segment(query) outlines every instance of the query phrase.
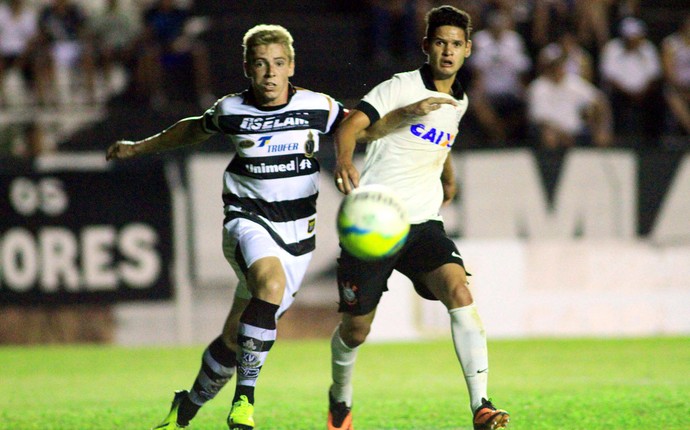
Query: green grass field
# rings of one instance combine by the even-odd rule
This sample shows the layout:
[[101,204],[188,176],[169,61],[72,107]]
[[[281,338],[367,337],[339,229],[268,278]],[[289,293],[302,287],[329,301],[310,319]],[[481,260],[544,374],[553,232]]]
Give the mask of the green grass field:
[[[490,342],[491,363],[490,392],[495,404],[512,412],[511,429],[581,429],[690,430],[690,337],[615,340],[535,340]],[[203,347],[185,348],[127,348],[103,346],[0,347],[0,429],[27,430],[149,429],[166,415],[174,389],[188,388],[196,374]],[[355,379],[355,423],[358,430],[393,429],[471,429],[465,386],[449,340],[426,343],[366,344],[360,352]],[[278,341],[264,367],[257,390],[256,429],[316,430],[325,428],[326,392],[330,378],[328,341]],[[190,429],[226,429],[224,422],[234,387],[234,382],[201,410]]]

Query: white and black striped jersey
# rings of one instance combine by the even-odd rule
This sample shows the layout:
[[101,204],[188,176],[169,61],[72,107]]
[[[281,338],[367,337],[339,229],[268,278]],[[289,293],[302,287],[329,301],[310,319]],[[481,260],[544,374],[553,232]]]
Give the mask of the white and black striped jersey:
[[203,122],[205,130],[210,133],[222,133],[235,145],[236,153],[224,172],[223,198],[226,220],[238,217],[247,218],[265,227],[278,244],[293,255],[301,255],[314,250],[315,244],[316,202],[318,195],[320,165],[315,156],[319,149],[319,135],[331,133],[344,117],[343,106],[328,95],[290,86],[290,93],[287,105],[272,107],[258,107],[250,90],[222,98],[204,114]]

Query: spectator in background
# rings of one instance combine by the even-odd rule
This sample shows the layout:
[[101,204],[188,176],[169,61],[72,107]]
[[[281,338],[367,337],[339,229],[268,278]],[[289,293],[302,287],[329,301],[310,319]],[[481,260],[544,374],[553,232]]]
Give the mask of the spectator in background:
[[[503,11],[511,20],[512,29],[520,34],[524,39],[529,49],[534,18],[535,9],[534,0],[474,0],[470,3],[481,3],[482,13],[481,25],[476,28],[484,28],[488,23],[488,17],[495,11]],[[464,4],[466,0],[458,0],[459,3]]]
[[388,66],[394,63],[394,58],[421,52],[417,46],[416,5],[416,0],[369,0],[369,10],[371,14],[370,35],[368,39],[372,44],[372,57],[375,63],[380,66]]
[[639,16],[640,8],[640,0],[575,0],[576,20],[578,27],[578,39],[582,45],[588,47],[596,52],[600,51],[603,47],[611,38],[611,32],[610,30],[617,21],[626,16]]
[[191,17],[186,9],[179,8],[173,0],[158,0],[143,14],[144,29],[141,58],[139,59],[138,74],[137,78],[142,90],[148,93],[152,107],[159,109],[163,108],[168,102],[165,89],[166,84],[172,74],[181,67],[192,71],[198,103],[202,106],[207,106],[213,103],[216,99],[210,91],[210,70],[207,47],[197,39],[197,34],[190,28]]
[[616,135],[625,137],[640,136],[650,144],[660,136],[663,123],[663,100],[661,96],[661,64],[658,51],[654,44],[646,38],[646,24],[637,18],[627,17],[619,25],[620,37],[611,40],[605,45],[601,54],[600,63],[602,83],[608,94],[612,107],[614,119],[614,127]]
[[604,45],[611,38],[610,29],[609,11],[615,0],[582,0],[577,3],[578,37],[581,43],[597,51],[601,50]]
[[35,10],[25,4],[24,0],[10,0],[6,3],[0,3],[0,107],[5,104],[4,85],[5,71],[15,67],[20,71],[28,87],[33,88],[34,84],[33,54],[36,38],[38,33],[37,14]]
[[117,81],[115,73],[118,66],[127,71],[131,71],[135,45],[140,30],[138,21],[123,11],[119,0],[107,0],[105,8],[103,12],[92,17],[89,21],[89,29],[98,67],[102,69],[108,93],[113,93],[120,89],[122,83]]
[[528,116],[531,129],[536,135],[541,147],[550,150],[578,146],[590,146],[605,147],[612,144],[611,110],[605,95],[591,83],[576,74],[566,72],[567,55],[561,46],[555,43],[546,46],[540,53],[538,63],[541,73],[528,87]]
[[[78,71],[83,79],[83,84],[82,88],[86,90],[86,103],[93,103],[95,99],[95,69],[93,55],[86,40],[86,16],[80,6],[69,0],[53,0],[42,8],[39,14],[39,52],[37,64],[37,88],[41,103],[53,103],[59,90],[62,102],[67,102],[71,94],[71,84],[72,72]],[[59,77],[58,73],[63,73],[68,77],[67,82],[58,81]]]
[[678,30],[664,39],[661,46],[664,79],[664,96],[669,110],[671,123],[666,131],[672,134],[679,134],[690,135],[690,15],[687,15]]
[[44,136],[40,125],[35,120],[28,120],[0,126],[0,158],[12,157],[30,160],[42,154],[46,153],[49,149],[45,143]]
[[590,82],[594,82],[594,66],[592,56],[584,47],[579,44],[575,31],[567,27],[565,27],[557,38],[557,42],[564,51],[565,55],[565,67],[567,72],[575,74]]
[[574,15],[575,1],[571,0],[534,0],[534,10],[531,35],[532,43],[540,49],[549,43],[556,41],[560,29],[570,24],[571,20]]
[[468,59],[472,72],[472,81],[470,92],[473,102],[473,114],[494,144],[504,145],[508,141],[522,138],[524,133],[525,115],[525,81],[531,68],[531,60],[527,53],[522,36],[512,29],[511,19],[504,10],[495,10],[488,15],[487,20],[488,27],[476,33],[473,39],[473,55]]

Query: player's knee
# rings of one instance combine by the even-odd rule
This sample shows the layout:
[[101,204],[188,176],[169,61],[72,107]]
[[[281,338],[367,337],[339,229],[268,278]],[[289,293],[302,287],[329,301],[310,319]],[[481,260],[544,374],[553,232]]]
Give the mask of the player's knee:
[[267,302],[275,304],[280,304],[282,300],[285,287],[285,282],[280,279],[272,278],[264,279],[255,286],[255,291],[253,295],[258,298]]
[[444,293],[447,297],[443,301],[449,309],[465,306],[472,304],[473,300],[466,278],[462,276],[462,279],[455,280],[447,285]]
[[348,347],[353,348],[357,347],[365,342],[367,337],[370,332],[371,328],[370,324],[350,324],[348,325],[342,325],[340,329],[340,335],[343,341]]
[[232,333],[224,331],[221,336],[221,339],[224,345],[229,349],[233,351],[237,351],[238,350],[237,339],[237,333],[236,331]]

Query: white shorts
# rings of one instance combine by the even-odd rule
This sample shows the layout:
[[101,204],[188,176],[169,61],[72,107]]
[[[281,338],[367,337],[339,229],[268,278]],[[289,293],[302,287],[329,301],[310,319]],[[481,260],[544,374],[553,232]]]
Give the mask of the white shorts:
[[226,258],[232,267],[239,280],[235,295],[236,297],[249,300],[252,296],[247,286],[246,271],[257,260],[270,256],[277,257],[281,263],[286,276],[286,281],[285,291],[276,318],[283,314],[292,304],[304,278],[307,268],[312,257],[312,252],[299,256],[295,256],[287,252],[275,242],[265,228],[250,220],[242,218],[237,218],[231,220],[224,225],[223,232],[223,251]]

